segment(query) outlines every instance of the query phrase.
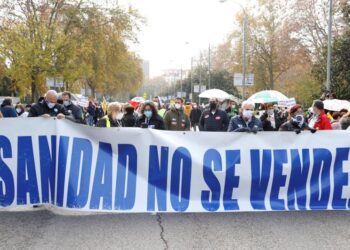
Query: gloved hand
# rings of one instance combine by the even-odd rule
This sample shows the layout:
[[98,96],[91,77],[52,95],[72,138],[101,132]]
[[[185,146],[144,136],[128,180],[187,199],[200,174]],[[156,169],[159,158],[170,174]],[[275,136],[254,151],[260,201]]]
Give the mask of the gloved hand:
[[238,128],[235,130],[233,131],[236,132],[249,132],[247,133],[251,132],[251,129],[247,127],[241,127],[243,128]]
[[315,134],[317,130],[315,129],[310,128],[310,132],[314,134],[314,132]]
[[252,133],[257,134],[257,133],[259,130],[259,128],[257,127],[253,127],[251,130]]

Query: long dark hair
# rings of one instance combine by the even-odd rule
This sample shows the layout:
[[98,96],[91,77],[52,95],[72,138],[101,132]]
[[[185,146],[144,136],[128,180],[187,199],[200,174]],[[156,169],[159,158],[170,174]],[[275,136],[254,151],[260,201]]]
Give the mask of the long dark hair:
[[155,106],[153,102],[145,102],[142,107],[141,112],[144,116],[145,107],[148,106],[150,106],[152,111],[152,116],[156,116],[157,115],[157,111]]

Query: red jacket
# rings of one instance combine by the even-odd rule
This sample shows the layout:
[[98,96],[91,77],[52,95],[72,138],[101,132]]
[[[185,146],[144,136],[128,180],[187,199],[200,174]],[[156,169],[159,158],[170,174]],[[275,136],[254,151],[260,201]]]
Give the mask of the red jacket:
[[331,122],[330,121],[327,116],[324,112],[322,112],[319,117],[318,121],[315,123],[314,128],[318,130],[332,130]]

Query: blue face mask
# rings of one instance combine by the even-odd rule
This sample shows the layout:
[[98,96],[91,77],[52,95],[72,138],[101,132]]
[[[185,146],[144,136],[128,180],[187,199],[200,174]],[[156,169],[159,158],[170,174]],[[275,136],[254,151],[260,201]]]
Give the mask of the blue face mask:
[[153,111],[144,111],[144,114],[147,118],[151,118],[153,113],[151,112]]

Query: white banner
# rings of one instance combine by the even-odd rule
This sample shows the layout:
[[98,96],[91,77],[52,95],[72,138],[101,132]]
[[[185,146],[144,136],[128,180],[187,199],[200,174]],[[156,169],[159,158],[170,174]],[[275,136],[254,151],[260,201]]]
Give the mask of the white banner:
[[296,210],[313,210],[348,209],[350,195],[349,174],[350,168],[349,157],[350,135],[349,131],[335,131],[310,133],[262,132],[257,134],[239,133],[219,133],[171,132],[139,128],[112,129],[92,128],[65,121],[37,118],[17,119],[0,119],[0,209],[14,210],[31,208],[34,204],[72,211],[113,212],[222,212],[245,211]]

